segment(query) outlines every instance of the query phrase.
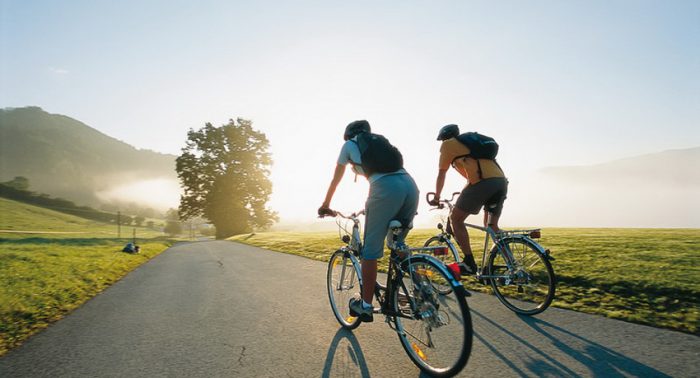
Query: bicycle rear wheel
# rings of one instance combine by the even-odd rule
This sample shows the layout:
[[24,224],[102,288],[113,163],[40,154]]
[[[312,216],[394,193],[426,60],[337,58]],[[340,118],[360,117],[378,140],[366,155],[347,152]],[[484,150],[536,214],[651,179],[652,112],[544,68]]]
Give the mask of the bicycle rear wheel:
[[361,322],[359,318],[350,315],[349,306],[350,299],[357,293],[361,293],[360,274],[359,270],[353,262],[356,259],[350,253],[342,250],[338,250],[332,255],[328,265],[327,278],[327,286],[330,304],[334,315],[342,327],[351,330],[357,328]]
[[[442,246],[446,248],[446,251],[434,250],[430,252],[433,256],[445,265],[448,265],[456,262],[454,254],[455,252],[450,245],[449,245],[438,236],[433,236],[424,243],[424,247],[435,246]],[[436,283],[435,287],[440,294],[444,295],[448,294],[452,292],[452,288],[449,284],[442,284]]]
[[473,332],[469,309],[464,296],[464,289],[456,282],[449,294],[440,295],[436,290],[437,284],[451,281],[447,270],[444,266],[440,267],[438,262],[414,257],[410,267],[412,277],[404,277],[403,282],[393,293],[393,305],[396,311],[394,319],[398,335],[402,345],[413,362],[424,372],[436,377],[448,377],[459,373],[467,363],[471,351]]
[[499,300],[508,308],[514,312],[526,315],[534,315],[542,312],[550,306],[555,294],[555,276],[550,262],[531,241],[524,239],[503,239],[502,244],[507,246],[512,253],[515,265],[513,271],[509,271],[503,254],[497,245],[490,251],[487,276],[498,276],[489,279],[490,284]]

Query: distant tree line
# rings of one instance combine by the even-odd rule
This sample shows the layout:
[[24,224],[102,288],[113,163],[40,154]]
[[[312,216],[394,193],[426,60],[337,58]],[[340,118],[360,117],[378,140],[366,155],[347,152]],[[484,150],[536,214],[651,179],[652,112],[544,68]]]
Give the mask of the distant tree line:
[[60,198],[53,198],[46,194],[29,191],[29,179],[19,176],[10,181],[0,183],[0,197],[30,204],[89,219],[106,223],[116,223],[119,218],[120,224],[127,225],[134,224],[140,226],[146,219],[142,216],[131,216],[123,214],[119,217],[119,215],[114,213],[106,212],[95,209],[88,206],[80,206],[68,200]]

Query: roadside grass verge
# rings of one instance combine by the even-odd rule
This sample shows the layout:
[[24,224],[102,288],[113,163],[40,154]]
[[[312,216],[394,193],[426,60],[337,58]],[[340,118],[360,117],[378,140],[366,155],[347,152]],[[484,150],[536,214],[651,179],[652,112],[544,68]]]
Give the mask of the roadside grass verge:
[[[135,268],[163,251],[173,244],[173,240],[159,237],[159,232],[143,228],[137,228],[137,243],[142,250],[138,255],[121,252],[123,247],[131,238],[116,238],[116,226],[92,221],[0,198],[0,230],[47,232],[43,233],[0,232],[0,357],[33,334],[59,319],[121,278]],[[122,236],[132,236],[132,228],[123,227]]]
[[130,271],[168,248],[173,242],[163,239],[153,239],[139,242],[141,249],[140,254],[131,254],[120,252],[126,242],[121,239],[85,238],[71,239],[27,238],[25,239],[0,239],[0,355],[17,346],[28,337],[59,319],[118,280]]
[[[547,228],[542,231],[543,236],[539,243],[550,249],[555,260],[553,264],[557,278],[557,291],[553,306],[606,316],[611,318],[700,335],[700,229],[596,229],[574,228]],[[281,252],[290,253],[321,261],[327,261],[331,253],[341,245],[337,232],[313,233],[272,232],[234,236],[231,240]],[[419,246],[436,232],[430,230],[413,230],[406,241],[412,246]],[[483,249],[483,233],[470,230],[472,246],[478,261]],[[470,290],[491,293],[490,287],[481,285],[472,279],[467,279],[464,286]],[[386,271],[386,259],[379,260],[380,270]]]

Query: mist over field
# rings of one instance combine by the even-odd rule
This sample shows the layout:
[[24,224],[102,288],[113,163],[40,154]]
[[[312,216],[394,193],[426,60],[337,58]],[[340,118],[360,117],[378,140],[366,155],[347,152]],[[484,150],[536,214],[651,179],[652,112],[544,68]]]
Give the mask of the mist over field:
[[125,175],[114,181],[112,186],[96,192],[96,196],[101,200],[108,203],[134,203],[141,206],[151,207],[157,210],[162,211],[172,208],[177,208],[181,189],[177,180],[169,177],[165,177],[149,179],[129,179],[129,174]]
[[[507,227],[530,226],[553,227],[593,227],[696,228],[700,227],[700,169],[700,148],[690,148],[648,154],[592,165],[547,167],[524,173],[506,171],[509,181],[509,192],[502,217],[502,224]],[[333,221],[313,219],[315,203],[310,203],[305,219],[298,218],[294,220],[283,217],[275,229],[292,231],[311,230],[332,230],[337,228]],[[434,227],[436,223],[445,219],[447,210],[430,211],[423,198],[426,192],[434,190],[429,176],[420,184],[421,202],[414,224],[418,228]],[[449,182],[444,189],[443,198],[454,190],[460,189],[465,182],[454,172],[449,172]],[[346,191],[366,191],[364,183],[354,183],[347,177],[339,189]],[[483,218],[481,213],[467,218],[468,223],[480,224]],[[356,195],[355,206],[340,210],[349,211],[361,208],[360,195]]]
[[600,164],[586,166],[552,167],[542,169],[532,181],[538,183],[539,190],[533,192],[528,184],[524,189],[525,196],[540,196],[543,200],[544,208],[539,211],[540,219],[548,225],[622,227],[700,227],[700,168],[700,148],[674,150],[628,158]]
[[[700,147],[658,152],[591,165],[536,167],[530,173],[511,168],[513,158],[506,154],[501,161],[510,181],[509,192],[502,218],[503,226],[620,227],[700,227],[700,169]],[[2,170],[0,180],[7,181],[18,175],[29,178],[30,189],[73,200],[80,204],[133,204],[162,211],[178,206],[181,190],[174,169],[174,156],[136,149],[69,117],[47,113],[39,108],[3,109],[0,119]],[[274,228],[280,230],[303,231],[335,229],[335,223],[329,220],[317,220],[315,214],[327,185],[322,176],[331,172],[319,172],[312,176],[321,184],[311,188],[305,173],[285,166],[296,158],[279,149],[272,159],[282,162],[273,168],[273,177],[293,177],[294,186],[274,184],[271,205],[280,214],[280,221]],[[432,227],[446,215],[446,211],[430,211],[424,200],[425,193],[433,190],[435,172],[430,165],[415,166],[415,156],[407,153],[409,171],[413,174],[421,190],[421,203],[414,223],[417,228]],[[349,169],[338,190],[335,206],[340,210],[348,212],[362,208],[369,187],[364,177],[355,182]],[[443,197],[463,186],[466,182],[454,172],[449,172]],[[479,215],[468,217],[469,223],[480,223]],[[425,156],[435,157],[428,151],[422,151]]]

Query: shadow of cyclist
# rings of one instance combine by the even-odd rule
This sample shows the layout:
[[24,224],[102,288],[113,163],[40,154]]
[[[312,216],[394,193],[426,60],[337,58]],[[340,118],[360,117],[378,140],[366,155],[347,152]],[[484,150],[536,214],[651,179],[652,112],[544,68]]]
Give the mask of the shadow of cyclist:
[[[559,350],[585,367],[593,377],[604,377],[643,376],[665,377],[669,376],[657,370],[574,333],[537,318],[525,316],[517,316],[520,320],[539,334],[545,337]],[[478,319],[482,326],[490,328],[491,333],[475,332],[475,337],[519,376],[546,376],[577,377],[581,375],[581,371],[574,371],[576,368],[552,356],[545,350],[536,346],[472,308],[471,312],[475,320]],[[518,366],[508,356],[509,352],[502,353],[496,346],[488,342],[487,338],[499,340],[492,334],[494,329],[505,334],[513,341],[526,348],[527,354],[537,356],[533,358],[523,358],[526,364]],[[555,335],[543,327],[547,327],[560,333]]]
[[671,377],[666,374],[595,342],[587,339],[571,331],[537,318],[522,316],[518,317],[535,331],[549,339],[553,345],[588,368],[593,376],[618,377],[628,376],[661,377]]
[[358,341],[353,333],[341,327],[339,328],[330,344],[326,358],[322,375],[323,378],[339,376],[345,377],[350,376],[370,377],[367,365],[361,348]]

